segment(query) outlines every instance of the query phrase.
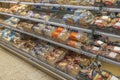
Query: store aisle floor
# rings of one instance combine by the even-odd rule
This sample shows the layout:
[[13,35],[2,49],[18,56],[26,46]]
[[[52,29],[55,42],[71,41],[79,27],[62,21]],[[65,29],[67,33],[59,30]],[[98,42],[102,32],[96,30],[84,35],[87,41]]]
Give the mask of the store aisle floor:
[[54,79],[53,78],[49,76],[45,73],[32,66],[32,65],[17,57],[5,50],[1,48],[0,49],[0,80],[56,80]]

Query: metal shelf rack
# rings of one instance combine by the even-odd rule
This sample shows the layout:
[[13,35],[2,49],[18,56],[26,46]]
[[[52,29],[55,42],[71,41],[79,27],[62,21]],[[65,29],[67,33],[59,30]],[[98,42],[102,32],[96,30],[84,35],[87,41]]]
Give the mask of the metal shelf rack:
[[76,80],[78,79],[74,78],[67,74],[51,66],[46,63],[41,61],[27,53],[23,51],[22,51],[19,49],[7,43],[0,40],[0,46],[2,46],[2,47],[7,49],[8,50],[12,51],[12,53],[16,54],[14,55],[18,55],[18,56],[23,58],[23,57],[28,61],[33,64],[39,65],[41,68],[42,69],[50,73],[55,76],[57,76],[55,77],[59,79],[57,80]]
[[[34,5],[47,6],[61,7],[70,8],[80,9],[93,10],[99,10],[99,7],[89,6],[82,6],[68,5],[56,4],[44,3],[40,3],[28,2],[24,2],[12,1],[8,1],[0,0],[1,3],[8,3],[19,4],[17,3],[21,4]],[[104,7],[103,10],[111,12],[120,12],[120,9],[118,8],[110,8]]]
[[[23,19],[30,20],[35,22],[39,22],[49,24],[57,26],[62,26],[60,27],[68,28],[68,25],[54,22],[47,21],[39,19],[32,18],[23,16],[16,15],[2,12],[0,12],[0,14],[9,16],[14,17],[20,18]],[[73,26],[69,26],[70,29],[77,30],[89,33],[92,33],[92,30],[88,29],[86,29],[78,27]],[[115,34],[105,33],[106,32],[94,31],[98,34],[100,34],[105,35],[111,37],[120,38],[120,36]]]
[[[53,44],[64,48],[75,52],[79,54],[83,54],[92,58],[96,58],[96,55],[89,52],[88,52],[78,49],[65,45],[58,42],[56,42],[52,40],[45,38],[41,36],[36,35],[32,33],[27,32],[22,30],[16,29],[9,26],[3,25],[5,24],[0,24],[0,25],[12,30],[25,34],[35,37],[41,40],[44,40],[45,41]],[[115,61],[101,56],[100,55],[99,60],[108,62],[109,63],[110,63],[120,66],[120,62]]]

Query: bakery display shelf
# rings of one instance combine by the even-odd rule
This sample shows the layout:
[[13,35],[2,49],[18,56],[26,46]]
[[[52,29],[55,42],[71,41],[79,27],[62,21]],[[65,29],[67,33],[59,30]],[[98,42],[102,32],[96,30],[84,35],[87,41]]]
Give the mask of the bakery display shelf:
[[[56,26],[60,26],[65,28],[69,28],[73,30],[77,30],[89,33],[92,33],[92,30],[88,29],[81,28],[79,27],[71,26],[64,24],[53,22],[43,20],[39,19],[32,18],[28,17],[21,16],[12,14],[1,12],[0,13],[0,14],[10,16],[19,18],[33,21],[37,22],[41,22],[47,24],[55,25]],[[108,33],[103,32],[99,31],[94,31],[98,34],[100,34],[105,35],[111,37],[120,38],[120,35],[119,35]]]
[[[99,10],[99,7],[89,6],[82,6],[68,5],[57,4],[43,3],[39,3],[29,2],[25,2],[11,1],[5,1],[1,0],[0,2],[5,3],[12,3],[17,4],[17,3],[21,4],[34,5],[48,6],[60,7],[71,8],[80,9],[93,10]],[[103,10],[111,12],[120,12],[120,9],[118,8],[110,8],[104,7]]]
[[80,28],[72,26],[67,27],[69,26],[68,25],[59,23],[52,22],[39,19],[32,18],[23,16],[16,15],[2,12],[0,12],[0,14],[10,16],[24,19],[33,21],[37,22],[41,22],[47,24],[55,25],[56,26],[60,26],[65,28],[69,28],[74,30],[78,30],[86,32],[91,33],[92,31],[88,29]]
[[24,34],[25,34],[38,38],[38,39],[43,40],[56,45],[62,47],[66,49],[68,49],[77,53],[86,55],[87,56],[94,58],[97,56],[91,53],[86,52],[79,49],[74,48],[60,43],[58,42],[56,42],[52,40],[39,36],[32,33],[28,32],[18,29],[12,28],[3,24],[0,24],[1,26],[5,26],[4,27],[9,29],[12,30],[23,33]]
[[[42,70],[44,71],[44,70],[48,73],[56,77],[57,79],[58,80],[76,80],[78,79],[74,78],[71,76],[53,67],[49,65],[48,64],[41,61],[36,58],[21,50],[7,43],[0,40],[0,46],[1,46],[6,49],[12,51],[12,53],[14,53],[20,57],[22,56],[28,61],[31,63],[33,63],[33,66],[35,64],[39,65]],[[80,78],[83,80],[85,79]]]
[[[21,30],[9,27],[9,26],[2,24],[0,24],[0,25],[12,30],[23,33],[24,34],[26,34],[37,38],[41,40],[44,40],[45,41],[53,44],[64,48],[75,52],[81,54],[83,54],[92,58],[96,58],[96,55],[89,52],[88,52],[78,49],[65,45],[58,42],[56,42],[52,40],[39,36],[32,33],[31,33]],[[113,64],[120,66],[120,62],[115,61],[101,56],[99,56],[99,60],[107,62]]]

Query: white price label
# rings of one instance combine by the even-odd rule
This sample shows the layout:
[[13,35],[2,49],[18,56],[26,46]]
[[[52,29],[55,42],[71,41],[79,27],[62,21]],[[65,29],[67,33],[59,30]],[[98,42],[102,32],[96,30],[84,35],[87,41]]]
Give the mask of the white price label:
[[111,52],[109,54],[110,57],[115,58],[117,55],[117,53]]
[[102,23],[102,20],[96,20],[96,23]]
[[114,49],[116,51],[120,51],[120,47],[115,46]]
[[116,26],[120,26],[120,22],[119,22],[114,25]]
[[112,76],[110,80],[119,80],[117,77],[113,76]]
[[96,42],[101,45],[103,44],[103,42],[99,40],[99,41]]
[[81,34],[79,34],[75,37],[77,37],[77,39],[79,39],[84,35]]
[[108,16],[102,16],[102,19],[106,19],[105,20],[109,18]]
[[99,47],[93,47],[93,50],[98,51],[99,49]]

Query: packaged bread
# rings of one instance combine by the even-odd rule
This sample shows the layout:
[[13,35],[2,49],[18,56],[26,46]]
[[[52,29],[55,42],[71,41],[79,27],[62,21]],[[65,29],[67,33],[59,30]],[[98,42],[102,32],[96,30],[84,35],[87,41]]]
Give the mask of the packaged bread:
[[112,5],[116,3],[116,0],[103,0],[103,3],[106,5]]
[[92,53],[97,55],[102,53],[102,51],[100,47],[94,46],[86,46],[86,49]]
[[25,31],[32,32],[33,30],[33,28],[34,24],[30,23],[26,23],[28,24],[24,25],[24,27],[23,27]]
[[52,26],[46,26],[42,31],[45,36],[49,38],[51,38],[53,33],[54,32],[56,28]]
[[71,40],[70,39],[67,43],[69,46],[74,47],[80,49],[81,49],[81,48],[83,44],[80,42],[75,41]]
[[64,29],[58,36],[59,37],[57,37],[60,42],[65,43],[66,43],[66,42],[68,39],[70,34],[68,30]]
[[72,5],[80,5],[80,1],[79,0],[75,1],[77,0],[73,1],[69,1],[69,4]]
[[112,21],[111,20],[110,16],[101,16],[101,19],[106,21],[108,22]]
[[30,50],[29,54],[34,57],[37,58],[37,55],[35,50],[33,49],[31,50]]
[[105,51],[107,52],[103,53],[103,55],[111,59],[118,61],[120,61],[120,54],[118,53],[117,53],[110,51]]
[[10,18],[10,19],[13,23],[17,24],[20,20],[20,19],[13,17]]
[[57,68],[65,72],[67,72],[67,68],[66,68],[69,63],[70,62],[68,62],[65,60],[61,61],[57,63]]
[[46,60],[50,65],[55,66],[55,63],[63,59],[66,53],[66,50],[64,53],[64,50],[60,49],[55,49],[55,51],[50,53],[51,54],[46,55]]
[[69,3],[69,0],[58,0],[57,3],[61,4],[65,4]]
[[83,33],[71,32],[70,35],[70,39],[73,40],[80,41],[82,43],[86,43],[87,39],[88,39],[87,36],[82,34]]
[[103,28],[107,26],[107,22],[103,21],[105,20],[97,19],[99,20],[95,20],[95,24],[99,27]]
[[41,35],[42,33],[42,31],[45,27],[45,25],[40,23],[40,24],[37,25],[33,27],[33,31],[37,34]]
[[53,38],[57,38],[59,35],[64,29],[64,28],[59,27],[53,32],[52,36]]
[[120,47],[119,46],[115,46],[109,45],[108,47],[107,45],[107,50],[110,50],[117,53],[120,53]]
[[67,14],[63,16],[63,19],[66,23],[74,25],[75,23],[73,17],[73,15]]
[[34,48],[35,46],[35,45],[32,41],[28,40],[30,41],[26,41],[21,47],[21,48],[23,51],[28,52]]
[[99,47],[106,48],[107,46],[107,45],[104,41],[100,40],[97,40],[93,43],[97,46],[101,46]]
[[75,64],[71,64],[67,65],[67,73],[72,76],[75,77],[77,76],[80,70],[80,69],[79,65]]
[[112,20],[112,26],[117,29],[119,30],[120,28],[120,18],[116,18]]

